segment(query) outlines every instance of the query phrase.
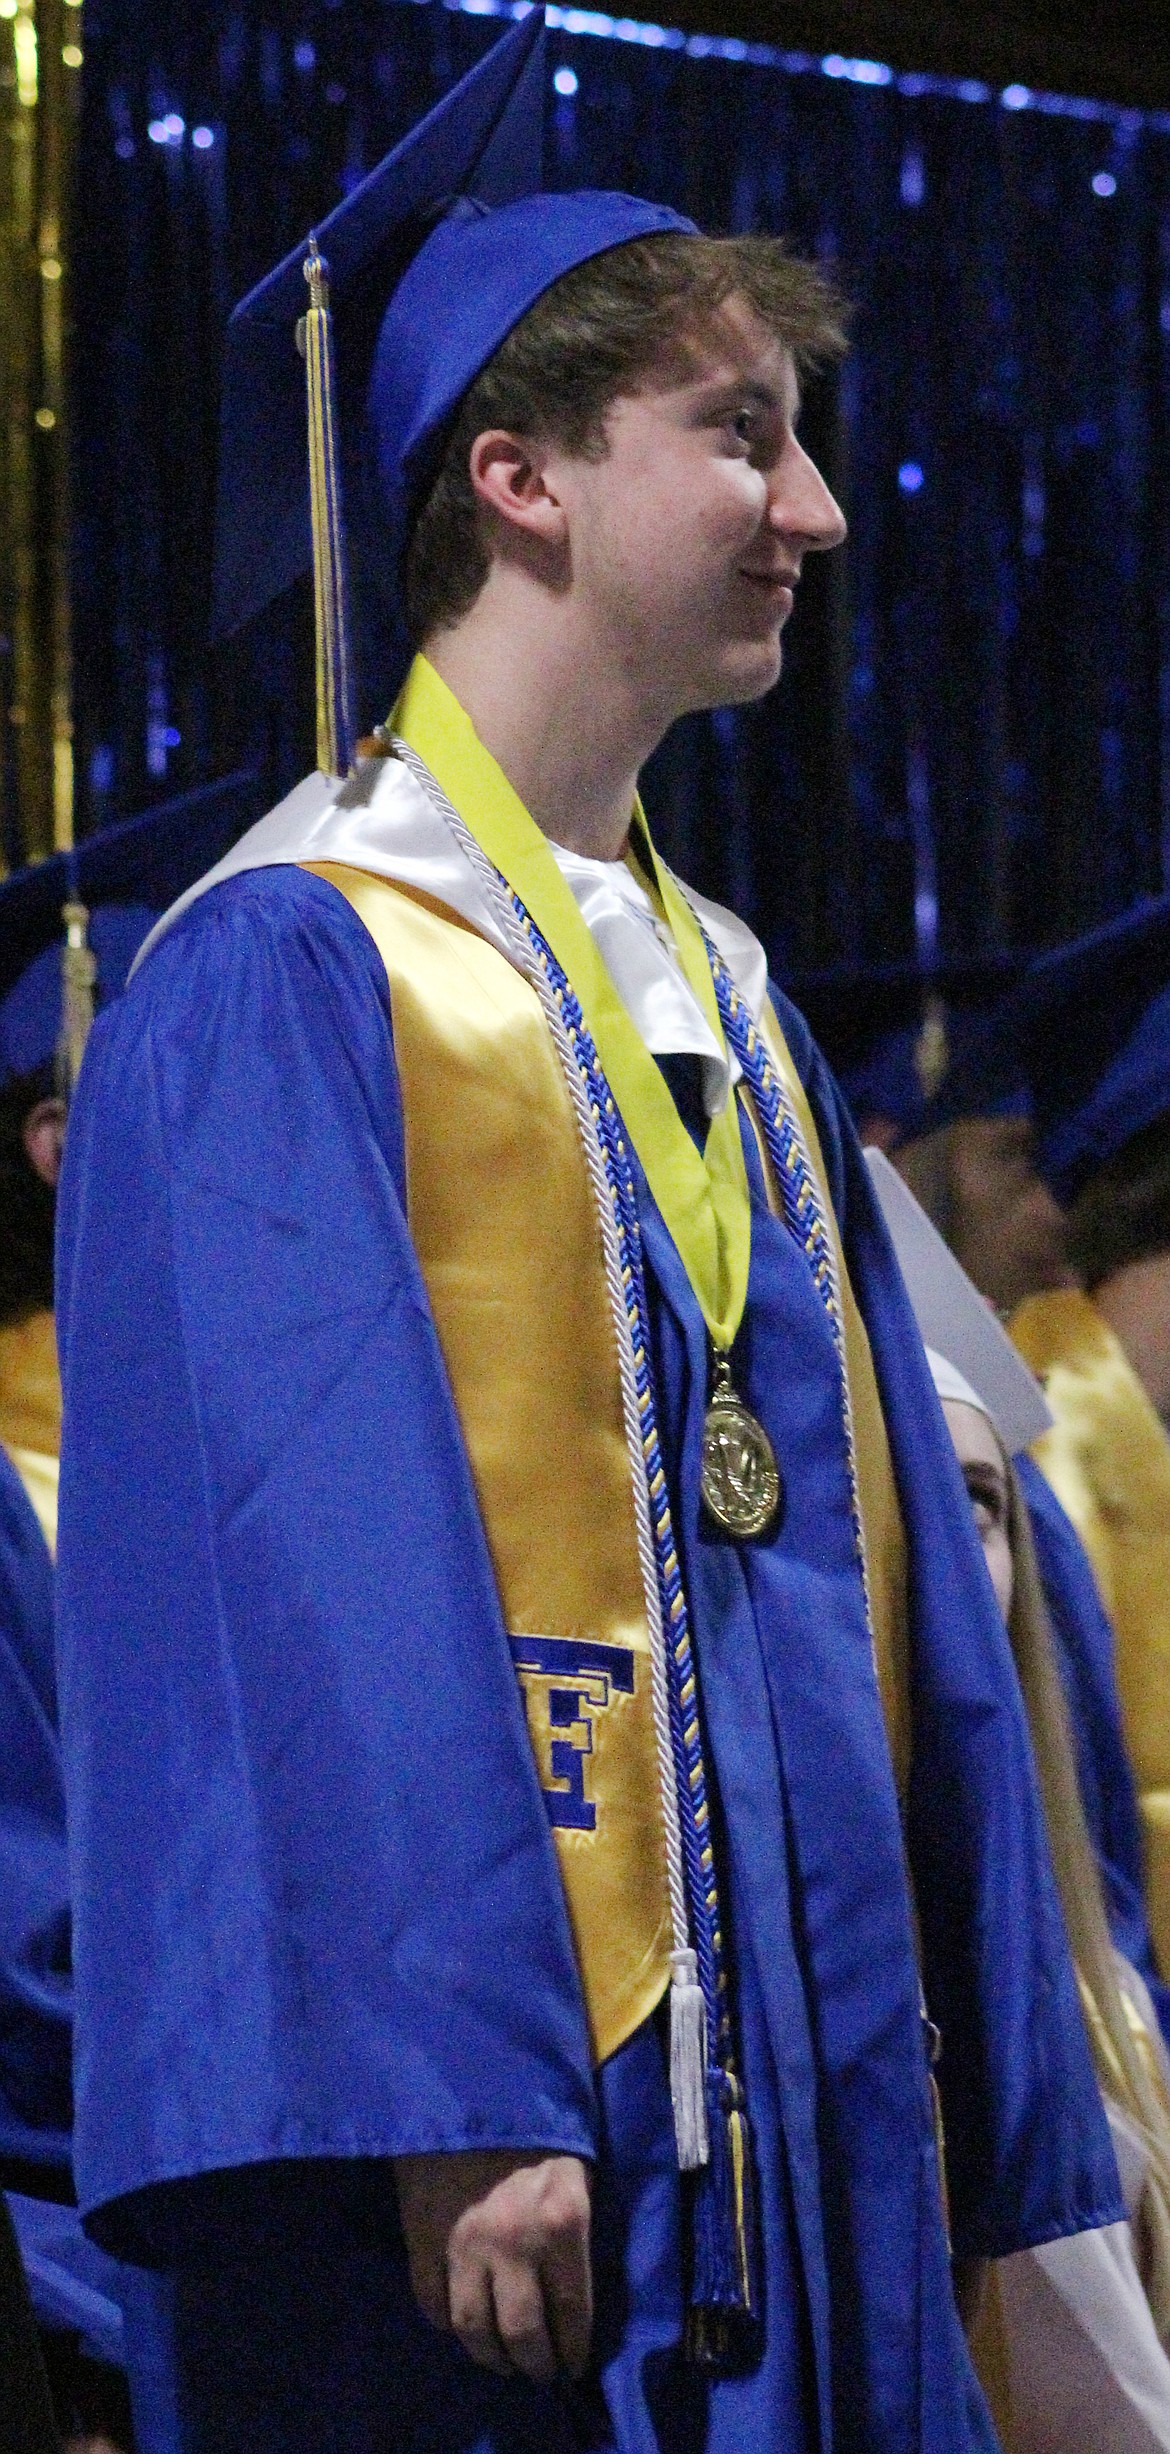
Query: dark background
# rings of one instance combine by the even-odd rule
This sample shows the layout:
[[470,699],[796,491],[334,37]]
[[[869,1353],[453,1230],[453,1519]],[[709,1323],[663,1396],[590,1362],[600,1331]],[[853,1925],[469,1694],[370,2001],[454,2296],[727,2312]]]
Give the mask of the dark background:
[[[779,690],[755,710],[680,725],[656,758],[647,788],[665,850],[696,884],[739,905],[785,970],[897,963],[917,953],[969,959],[1061,939],[1164,885],[1170,841],[1170,598],[1167,430],[1170,329],[1170,42],[1162,9],[1063,7],[1058,29],[1040,13],[799,1],[677,0],[668,40],[612,18],[550,33],[550,69],[573,69],[576,93],[549,93],[548,166],[551,183],[618,185],[671,201],[713,229],[764,225],[833,260],[855,304],[853,351],[843,373],[808,398],[804,433],[851,514],[851,546],[806,579]],[[75,306],[75,616],[78,761],[83,829],[258,757],[275,797],[313,762],[310,608],[296,596],[227,647],[206,647],[220,337],[229,308],[502,30],[497,20],[428,0],[151,0],[86,0]]]

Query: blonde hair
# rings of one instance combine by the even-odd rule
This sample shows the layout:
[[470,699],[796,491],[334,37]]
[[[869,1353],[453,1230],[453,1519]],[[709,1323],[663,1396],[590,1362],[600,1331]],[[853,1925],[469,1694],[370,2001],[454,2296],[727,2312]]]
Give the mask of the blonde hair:
[[1142,2196],[1132,2227],[1139,2270],[1160,2340],[1170,2351],[1170,2107],[1154,2047],[1136,2004],[1124,1994],[1108,1929],[1101,1883],[1081,1804],[1071,1732],[1024,1496],[1009,1461],[1010,1533],[1015,1585],[1008,1629],[1027,1712],[1059,1892],[1079,1982],[1088,2035],[1099,2084],[1138,2132],[1148,2160]]

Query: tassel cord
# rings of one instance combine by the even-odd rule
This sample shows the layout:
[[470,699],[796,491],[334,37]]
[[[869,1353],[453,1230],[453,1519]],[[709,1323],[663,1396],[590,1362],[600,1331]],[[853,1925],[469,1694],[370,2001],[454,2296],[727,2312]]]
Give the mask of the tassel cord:
[[354,744],[340,475],[328,269],[313,235],[303,270],[311,299],[303,326],[307,397],[310,500],[314,579],[318,766],[325,774],[345,776],[353,764]]

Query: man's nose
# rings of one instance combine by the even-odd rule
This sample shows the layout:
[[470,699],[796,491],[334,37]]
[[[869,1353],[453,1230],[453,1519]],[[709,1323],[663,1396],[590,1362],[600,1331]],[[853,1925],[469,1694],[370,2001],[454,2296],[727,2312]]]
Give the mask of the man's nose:
[[769,509],[769,523],[778,533],[791,537],[803,551],[829,550],[844,542],[848,526],[840,508],[816,466],[794,437],[775,472]]

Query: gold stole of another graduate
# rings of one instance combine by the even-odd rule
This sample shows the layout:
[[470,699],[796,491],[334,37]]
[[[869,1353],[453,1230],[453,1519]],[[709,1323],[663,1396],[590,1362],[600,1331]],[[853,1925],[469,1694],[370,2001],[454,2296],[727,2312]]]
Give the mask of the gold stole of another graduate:
[[55,1555],[61,1421],[61,1392],[56,1353],[54,1315],[42,1309],[20,1321],[0,1327],[0,1442],[18,1472],[37,1517],[51,1554]]
[[1036,1444],[1034,1456],[1085,1544],[1115,1634],[1118,1697],[1142,1815],[1149,1919],[1160,1967],[1170,1972],[1170,1440],[1114,1333],[1088,1297],[1076,1290],[1055,1290],[1028,1298],[1012,1317],[1011,1336],[1031,1368],[1042,1380],[1056,1423]]

